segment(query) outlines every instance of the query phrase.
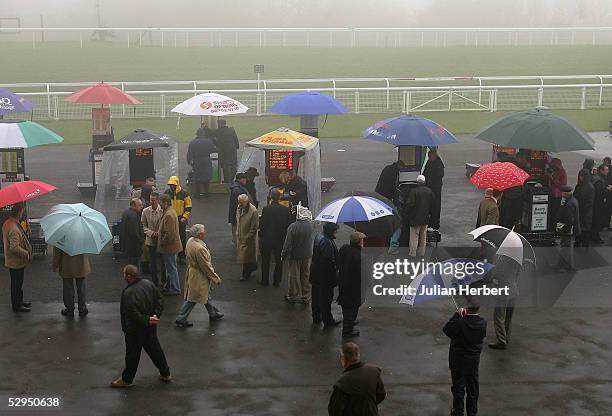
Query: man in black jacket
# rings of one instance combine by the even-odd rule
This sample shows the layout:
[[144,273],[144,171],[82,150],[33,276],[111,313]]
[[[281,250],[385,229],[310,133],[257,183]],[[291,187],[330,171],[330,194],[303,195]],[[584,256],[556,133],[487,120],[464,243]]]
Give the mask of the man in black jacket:
[[375,192],[396,203],[397,203],[395,196],[396,196],[400,169],[405,166],[402,160],[399,160],[384,167],[380,174],[375,190]]
[[273,277],[273,283],[274,287],[279,287],[282,276],[282,267],[281,254],[288,227],[292,221],[291,209],[279,204],[281,194],[278,189],[273,189],[270,193],[271,204],[263,208],[259,224],[259,234],[261,241],[261,278],[260,285],[269,286],[269,275],[270,261],[273,254],[275,265]]
[[593,215],[591,233],[591,241],[599,244],[604,243],[600,236],[600,231],[604,228],[606,219],[606,198],[608,197],[609,193],[607,185],[607,178],[609,171],[608,165],[600,165],[597,170],[597,174],[593,176],[592,180],[595,192],[593,210]]
[[574,192],[574,196],[578,202],[580,218],[581,234],[576,237],[576,246],[588,247],[590,242],[590,235],[593,219],[593,209],[595,194],[595,190],[593,185],[591,182],[591,174],[585,169],[581,169],[578,174],[578,177]]
[[573,261],[573,248],[572,239],[576,236],[581,234],[580,213],[578,202],[573,195],[573,188],[568,185],[561,187],[562,195],[561,205],[558,212],[557,232],[560,236],[560,246],[559,255],[556,263],[550,267],[560,272],[564,269],[572,271],[574,266]]
[[325,327],[332,327],[338,325],[341,321],[335,320],[331,312],[331,305],[333,300],[334,288],[337,284],[337,271],[338,251],[335,242],[337,231],[339,227],[336,223],[325,222],[323,229],[323,233],[316,236],[313,248],[313,254],[310,271],[310,282],[312,285],[312,314],[313,324],[318,325],[323,323]]
[[468,416],[477,416],[477,404],[479,393],[479,383],[478,374],[480,357],[486,332],[487,321],[478,315],[479,305],[471,304],[465,309],[458,309],[443,328],[443,332],[451,339],[449,351],[449,367],[451,372],[452,384],[451,390],[453,397],[453,406],[451,416],[464,416],[464,406]]
[[297,175],[295,171],[288,171],[289,175],[289,180],[285,187],[285,191],[289,192],[292,204],[296,207],[300,202],[303,207],[308,207],[309,203],[308,198],[308,189],[307,184],[304,179]]
[[138,276],[138,270],[132,265],[127,265],[123,271],[127,286],[122,293],[120,307],[122,329],[125,335],[126,350],[125,365],[122,375],[111,383],[111,387],[130,387],[137,371],[141,353],[143,348],[160,372],[160,380],[167,382],[171,381],[170,371],[163,351],[157,336],[157,327],[163,308],[161,301],[162,296],[155,284]]
[[120,244],[121,250],[127,257],[128,263],[140,268],[140,260],[143,253],[143,246],[145,238],[141,220],[142,202],[140,198],[133,198],[130,202],[130,207],[123,212],[121,220],[120,233]]
[[215,143],[219,152],[219,159],[223,175],[223,182],[228,183],[232,182],[236,174],[237,168],[237,150],[239,147],[239,143],[237,135],[234,128],[227,126],[226,120],[222,119],[217,120],[218,128],[210,131],[215,138]]
[[360,232],[355,232],[350,235],[350,244],[345,244],[339,251],[338,258],[339,294],[337,300],[342,307],[343,319],[343,329],[342,334],[343,338],[349,338],[359,336],[359,331],[354,329],[357,318],[359,307],[363,304],[364,298],[362,290],[361,259],[361,250],[363,246],[366,235]]
[[445,165],[438,154],[437,148],[433,147],[428,151],[428,160],[424,167],[423,174],[426,178],[426,186],[431,189],[435,197],[434,199],[435,203],[432,210],[430,220],[428,226],[436,230],[440,228],[441,201],[441,197]]
[[231,183],[230,188],[229,200],[228,217],[228,221],[232,227],[232,242],[235,243],[236,241],[236,213],[238,205],[238,196],[242,194],[250,195],[246,187],[247,179],[247,175],[242,172],[237,174],[236,173],[235,181]]
[[358,345],[352,342],[343,343],[340,359],[344,371],[342,375],[334,385],[328,406],[328,416],[378,416],[378,406],[386,397],[386,391],[381,376],[381,369],[377,367],[363,363],[360,359],[360,351]]
[[426,177],[420,174],[417,178],[417,186],[411,190],[404,208],[403,218],[409,218],[410,224],[410,232],[409,255],[413,258],[417,256],[424,257],[425,255],[427,229],[435,203],[435,197],[433,192],[426,185]]

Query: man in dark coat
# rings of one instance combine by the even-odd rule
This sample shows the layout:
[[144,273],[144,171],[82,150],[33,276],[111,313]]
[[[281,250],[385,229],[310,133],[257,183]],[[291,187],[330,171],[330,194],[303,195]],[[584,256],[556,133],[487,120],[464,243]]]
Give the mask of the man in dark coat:
[[599,233],[605,225],[606,217],[606,199],[608,195],[607,185],[607,177],[609,170],[606,165],[600,165],[597,170],[597,174],[592,177],[595,193],[593,209],[593,216],[591,232],[591,241],[599,244],[603,243]]
[[237,169],[237,149],[239,149],[239,143],[237,135],[234,128],[227,126],[226,120],[222,119],[217,119],[218,128],[213,130],[212,133],[215,138],[217,148],[219,152],[219,159],[223,175],[223,182],[228,183],[232,182],[235,177]]
[[289,171],[289,180],[285,187],[285,191],[289,192],[291,201],[294,206],[296,206],[301,202],[302,207],[308,207],[309,202],[308,199],[308,191],[307,184],[304,179],[297,175],[295,171]]
[[483,341],[486,335],[486,320],[478,315],[479,306],[472,304],[465,309],[458,309],[443,328],[443,332],[450,338],[449,357],[449,368],[451,372],[452,385],[451,390],[453,397],[453,408],[450,415],[457,416],[464,416],[464,406],[468,416],[476,416],[479,391],[479,363],[483,345]]
[[559,256],[556,264],[550,265],[554,269],[560,271],[564,269],[573,270],[573,250],[572,239],[576,236],[581,234],[580,219],[580,212],[578,202],[573,195],[573,188],[566,185],[561,188],[562,194],[562,199],[561,206],[558,213],[558,217],[556,226],[557,232],[561,237]]
[[256,177],[260,176],[259,171],[254,167],[250,167],[244,172],[247,177],[247,181],[245,186],[248,192],[249,197],[251,198],[251,202],[256,208],[259,206],[259,202],[257,199],[257,195],[255,181]]
[[246,187],[247,179],[246,173],[237,173],[234,181],[230,186],[229,204],[228,213],[228,221],[232,226],[232,242],[236,243],[235,242],[236,228],[236,212],[238,205],[238,196],[242,194],[250,195]]
[[423,170],[423,174],[426,178],[426,186],[431,189],[435,197],[435,203],[432,211],[430,220],[428,226],[436,230],[440,228],[441,198],[445,165],[438,154],[437,148],[430,148],[428,155],[428,160]]
[[360,351],[358,345],[352,342],[348,342],[343,345],[340,360],[344,371],[342,375],[334,385],[328,406],[328,416],[378,416],[378,406],[386,397],[386,391],[381,376],[381,369],[377,367],[363,363],[360,359]]
[[338,304],[342,306],[343,320],[343,329],[342,334],[343,338],[350,338],[359,336],[359,331],[354,329],[357,318],[359,308],[363,303],[365,294],[362,287],[365,282],[362,281],[361,268],[361,252],[364,242],[365,234],[358,232],[353,232],[350,236],[350,244],[346,244],[339,249],[338,260],[338,274],[339,294],[337,300]]
[[400,169],[404,166],[403,161],[399,160],[384,167],[380,174],[375,190],[375,192],[383,196],[397,204],[396,196]]
[[122,329],[125,335],[126,350],[125,365],[122,375],[111,383],[111,387],[127,387],[131,386],[138,368],[141,352],[143,348],[159,371],[161,380],[165,382],[171,381],[170,371],[163,351],[157,336],[157,327],[163,310],[162,301],[162,296],[155,284],[148,280],[139,278],[137,269],[132,265],[127,265],[123,271],[127,286],[122,293],[120,307]]
[[584,247],[588,247],[590,243],[590,235],[593,218],[593,209],[595,194],[595,190],[593,185],[591,182],[591,174],[585,169],[579,170],[577,184],[574,191],[574,196],[578,202],[580,218],[581,234],[576,237],[576,245]]
[[120,237],[120,244],[121,250],[127,257],[128,263],[140,268],[140,259],[143,253],[143,246],[145,239],[143,228],[141,221],[142,202],[140,198],[133,198],[130,202],[130,207],[123,212],[121,220]]
[[313,248],[313,254],[310,271],[310,282],[312,285],[312,314],[313,324],[318,325],[323,323],[325,327],[332,327],[337,325],[342,322],[335,319],[331,312],[331,305],[333,300],[334,288],[338,283],[337,272],[338,250],[335,243],[336,235],[339,227],[336,223],[325,222],[323,226],[323,233],[316,236]]
[[435,196],[431,189],[425,186],[427,178],[423,175],[419,175],[417,179],[417,186],[411,190],[404,208],[403,218],[410,218],[410,232],[409,255],[416,258],[418,248],[418,255],[424,258],[425,252],[427,228],[435,205]]
[[269,275],[270,261],[273,254],[275,265],[273,277],[273,283],[274,287],[279,287],[282,277],[282,271],[283,265],[281,259],[282,250],[288,227],[292,221],[292,214],[290,209],[278,203],[282,193],[277,189],[273,189],[270,194],[271,201],[269,205],[263,208],[259,224],[259,234],[261,241],[260,247],[261,251],[261,278],[260,285],[269,286]]
[[212,177],[212,162],[209,154],[217,152],[212,136],[212,131],[206,128],[202,128],[198,130],[198,135],[190,142],[187,153],[187,163],[192,166],[194,187],[192,193],[197,198],[207,195],[209,191],[209,183]]

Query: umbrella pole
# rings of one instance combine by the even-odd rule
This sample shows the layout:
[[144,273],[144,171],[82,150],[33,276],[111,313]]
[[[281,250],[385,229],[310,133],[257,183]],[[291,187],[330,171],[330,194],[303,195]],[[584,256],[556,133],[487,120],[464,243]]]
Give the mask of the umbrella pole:
[[454,296],[452,295],[450,295],[450,297],[452,300],[457,311],[458,309],[459,311],[459,308]]

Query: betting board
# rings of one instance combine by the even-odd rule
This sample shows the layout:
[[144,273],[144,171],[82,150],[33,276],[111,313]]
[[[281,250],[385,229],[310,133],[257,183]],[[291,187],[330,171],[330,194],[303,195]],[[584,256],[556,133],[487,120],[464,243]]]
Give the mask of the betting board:
[[278,186],[282,185],[279,179],[280,174],[285,171],[297,171],[299,158],[304,152],[277,150],[266,150],[265,154],[266,156],[266,183],[271,186]]
[[153,152],[153,148],[138,148],[134,149],[130,149],[129,152],[130,178],[130,184],[133,186],[142,186],[148,177],[155,177],[155,173]]

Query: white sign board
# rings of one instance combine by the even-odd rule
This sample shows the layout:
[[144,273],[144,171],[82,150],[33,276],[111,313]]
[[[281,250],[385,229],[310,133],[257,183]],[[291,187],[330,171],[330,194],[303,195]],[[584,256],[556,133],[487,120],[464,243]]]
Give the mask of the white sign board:
[[546,231],[548,227],[547,221],[548,211],[548,204],[533,204],[531,214],[531,231]]

